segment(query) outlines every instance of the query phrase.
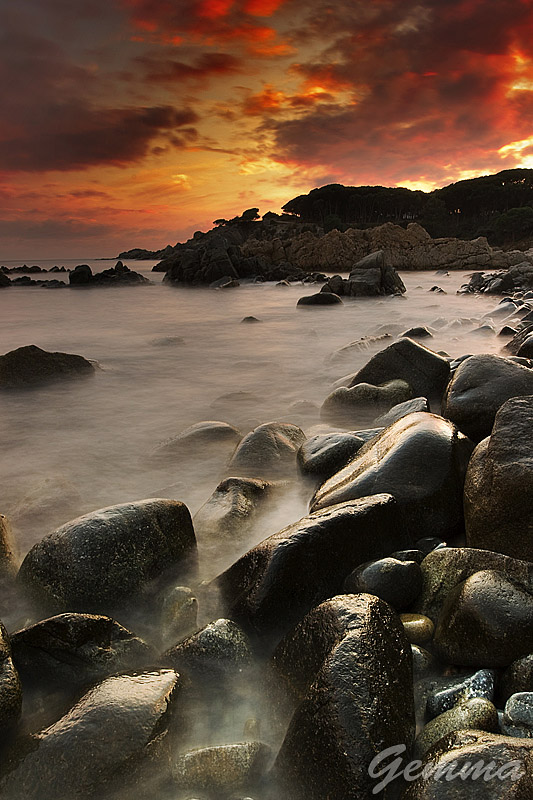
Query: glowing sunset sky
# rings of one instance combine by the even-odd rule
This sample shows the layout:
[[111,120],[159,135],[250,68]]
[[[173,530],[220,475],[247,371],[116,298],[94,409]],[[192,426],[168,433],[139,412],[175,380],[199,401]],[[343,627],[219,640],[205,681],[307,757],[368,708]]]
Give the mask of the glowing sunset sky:
[[135,246],[157,248],[188,237],[195,229],[208,229],[215,218],[234,215],[251,206],[277,211],[290,198],[325,183],[400,185],[428,189],[466,177],[518,166],[533,166],[533,4],[531,0],[337,0],[137,0],[4,0],[0,21],[2,118],[0,124],[0,258],[97,257]]

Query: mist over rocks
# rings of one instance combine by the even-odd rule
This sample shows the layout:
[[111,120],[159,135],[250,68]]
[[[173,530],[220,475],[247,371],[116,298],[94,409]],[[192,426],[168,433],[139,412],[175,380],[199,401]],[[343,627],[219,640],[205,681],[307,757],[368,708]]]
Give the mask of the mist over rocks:
[[0,357],[0,390],[29,389],[60,381],[82,378],[94,375],[95,371],[94,365],[82,356],[58,352],[48,352],[34,345],[28,345],[11,351]]

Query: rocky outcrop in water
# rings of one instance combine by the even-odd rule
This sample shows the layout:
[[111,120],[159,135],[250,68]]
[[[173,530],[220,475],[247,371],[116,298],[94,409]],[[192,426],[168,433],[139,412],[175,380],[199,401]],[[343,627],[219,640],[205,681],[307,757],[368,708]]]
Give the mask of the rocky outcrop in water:
[[0,357],[0,389],[15,389],[32,388],[59,381],[91,376],[95,373],[94,365],[82,356],[58,352],[48,352],[34,345],[28,345],[9,352]]
[[115,267],[104,270],[93,274],[89,265],[79,265],[69,273],[69,286],[84,287],[123,286],[144,285],[151,284],[151,281],[139,273],[133,271],[119,260]]

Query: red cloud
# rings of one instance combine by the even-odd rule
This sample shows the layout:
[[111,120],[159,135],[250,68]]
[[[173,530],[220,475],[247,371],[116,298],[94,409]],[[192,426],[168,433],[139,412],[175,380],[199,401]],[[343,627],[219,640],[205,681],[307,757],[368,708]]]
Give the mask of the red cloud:
[[197,57],[194,63],[190,64],[170,58],[162,58],[157,54],[138,57],[135,61],[145,69],[144,79],[152,83],[169,83],[191,79],[204,81],[211,76],[229,74],[241,72],[244,68],[243,61],[228,53],[220,53],[206,52]]

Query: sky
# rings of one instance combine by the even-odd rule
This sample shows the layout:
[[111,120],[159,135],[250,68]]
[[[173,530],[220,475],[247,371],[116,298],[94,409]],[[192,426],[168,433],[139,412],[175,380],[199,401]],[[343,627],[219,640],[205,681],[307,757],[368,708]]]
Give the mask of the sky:
[[428,190],[462,179],[520,166],[533,167],[533,0],[228,0],[0,0],[0,259],[113,256],[130,247],[159,248],[188,238],[195,230],[208,230],[216,218],[233,216],[250,207],[274,211],[295,196],[323,184],[403,186]]

